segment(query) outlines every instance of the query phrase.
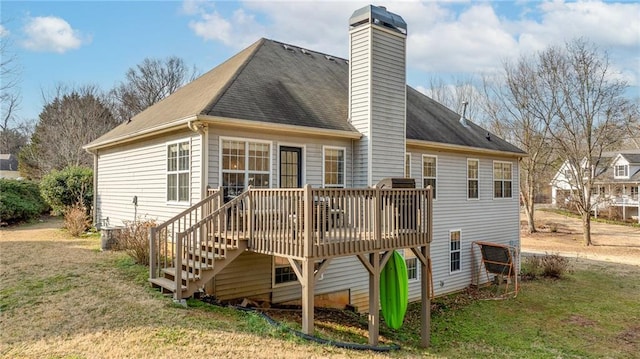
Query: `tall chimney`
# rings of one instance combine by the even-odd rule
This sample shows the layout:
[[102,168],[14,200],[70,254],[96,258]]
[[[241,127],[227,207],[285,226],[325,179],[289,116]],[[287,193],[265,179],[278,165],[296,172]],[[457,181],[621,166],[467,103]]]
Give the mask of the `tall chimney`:
[[406,47],[407,25],[401,17],[386,10],[386,8],[369,5],[354,12],[349,21],[350,27],[349,96],[349,121],[363,136],[354,147],[354,187],[369,187],[386,177],[404,177],[406,143]]

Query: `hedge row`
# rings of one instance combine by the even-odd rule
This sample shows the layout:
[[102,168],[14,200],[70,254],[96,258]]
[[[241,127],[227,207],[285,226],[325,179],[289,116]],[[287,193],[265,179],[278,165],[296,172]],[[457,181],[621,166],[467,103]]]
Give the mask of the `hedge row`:
[[45,212],[49,210],[49,206],[41,196],[39,185],[35,182],[11,179],[0,179],[0,219],[2,222],[11,223],[23,221],[36,218]]

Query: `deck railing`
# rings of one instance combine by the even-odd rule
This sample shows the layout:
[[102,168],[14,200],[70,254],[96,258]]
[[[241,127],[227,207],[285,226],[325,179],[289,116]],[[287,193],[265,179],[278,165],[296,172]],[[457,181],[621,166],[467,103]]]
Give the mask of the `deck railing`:
[[[188,210],[155,228],[151,231],[151,278],[155,278],[161,274],[163,268],[176,267],[176,289],[180,286],[184,275],[197,275],[202,268],[213,268],[215,259],[224,257],[229,247],[237,248],[239,240],[248,240],[247,249],[258,253],[296,258],[324,258],[345,256],[399,248],[417,247],[431,243],[432,211],[432,189],[315,189],[307,186],[303,189],[250,189],[223,205],[223,191],[219,191]],[[189,273],[185,274],[180,270],[184,261],[191,261],[188,265]]]
[[175,266],[175,257],[174,255],[177,251],[176,244],[178,238],[177,234],[185,231],[210,214],[222,205],[223,200],[222,191],[216,190],[208,190],[208,196],[188,209],[182,212],[161,224],[156,227],[151,228],[150,233],[150,278],[156,278],[162,275],[162,269]]

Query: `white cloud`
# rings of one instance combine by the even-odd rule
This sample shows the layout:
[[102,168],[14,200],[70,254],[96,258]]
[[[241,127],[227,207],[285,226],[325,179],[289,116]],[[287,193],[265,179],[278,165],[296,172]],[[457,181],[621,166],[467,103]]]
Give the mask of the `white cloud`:
[[[449,2],[389,1],[386,9],[402,16],[408,24],[407,65],[411,69],[429,72],[478,74],[501,69],[503,60],[546,48],[550,45],[561,44],[574,38],[582,37],[609,51],[624,77],[636,82],[640,76],[637,64],[640,51],[640,3],[607,3],[596,1],[566,3],[562,1],[513,3],[509,12],[504,12],[499,3],[483,2],[465,2],[453,5]],[[218,41],[237,49],[244,47],[261,37],[266,37],[342,57],[348,57],[348,19],[354,11],[370,2],[302,1],[298,2],[268,1],[249,1],[241,3],[240,8],[226,17],[215,10],[211,4],[204,4],[196,0],[188,0],[182,6],[199,17],[189,24],[196,34],[206,39]]]
[[90,43],[91,39],[87,37],[83,37],[79,31],[73,29],[70,24],[61,18],[52,16],[36,17],[29,18],[23,29],[26,36],[22,44],[25,48],[35,51],[52,52],[63,53],[69,50],[76,49],[86,43]]
[[0,38],[2,38],[9,35],[9,31],[3,26],[0,23]]

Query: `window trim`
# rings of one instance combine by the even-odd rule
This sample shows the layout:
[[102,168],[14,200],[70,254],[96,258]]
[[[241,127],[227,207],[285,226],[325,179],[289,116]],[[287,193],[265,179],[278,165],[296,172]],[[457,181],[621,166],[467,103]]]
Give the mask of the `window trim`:
[[[405,155],[404,177],[407,178],[412,178],[412,162],[411,164],[412,155],[410,152],[406,152]],[[408,168],[408,174],[407,171],[407,166]]]
[[[455,230],[449,230],[449,238],[448,242],[449,250],[449,273],[450,275],[455,274],[462,273],[462,266],[463,262],[462,257],[462,250],[463,246],[462,244],[463,238],[461,229],[457,229]],[[459,248],[455,251],[454,252],[451,248],[451,237],[453,233],[459,232]],[[452,254],[455,253],[459,253],[459,269],[455,270],[451,270],[452,258]]]
[[[191,194],[192,186],[192,153],[192,137],[175,140],[165,142],[164,152],[165,172],[165,203],[168,205],[191,205],[192,193]],[[168,166],[168,151],[170,145],[178,145],[182,143],[187,143],[189,150],[188,160],[189,168],[188,170],[183,170],[169,171]],[[177,200],[168,200],[168,192],[169,188],[168,177],[171,174],[176,174],[179,182],[179,174],[188,174],[188,199],[185,201],[180,201],[179,196],[179,192],[180,188],[179,183],[176,189],[177,193],[176,196]],[[177,169],[179,166],[179,160],[177,163]],[[179,154],[179,147],[178,152]]]
[[[219,172],[218,170],[219,185],[223,186],[223,174],[225,171],[223,168],[223,151],[224,147],[223,145],[224,141],[236,141],[245,143],[245,154],[246,168],[243,170],[227,170],[228,173],[245,173],[244,185],[245,190],[248,186],[249,177],[248,175],[250,171],[248,163],[249,154],[248,143],[256,143],[267,144],[269,147],[269,169],[268,173],[269,177],[269,188],[273,187],[273,141],[251,138],[233,137],[221,136],[218,139],[218,164]],[[253,172],[265,174],[267,171],[253,171]]]
[[[346,164],[347,166],[346,155],[347,157],[346,147],[334,146],[322,146],[322,188],[346,188],[346,175],[347,169]],[[339,150],[343,151],[343,164],[342,185],[327,185],[325,182],[325,175],[326,167],[325,169],[326,161],[326,150]]]
[[[426,188],[424,185],[424,181],[426,178],[435,180],[435,184],[433,194],[433,200],[436,201],[438,196],[437,197],[438,187],[438,172],[439,174],[438,167],[438,156],[436,155],[423,154],[422,157],[422,168],[421,172],[422,176],[422,188]],[[435,170],[436,174],[435,177],[425,177],[424,172],[425,157],[434,158],[435,160]]]
[[[620,165],[616,164],[614,167],[614,178],[622,178],[624,179],[629,178],[629,165],[623,165],[625,164]],[[619,175],[618,172],[618,168],[622,168],[624,173],[625,174]]]
[[[287,259],[287,265],[282,266],[282,269],[286,267],[291,268],[291,270],[295,279],[280,283],[276,283],[276,257],[278,257],[273,254],[271,264],[272,262],[271,272],[272,284],[272,288],[281,288],[293,286],[297,285],[301,285],[301,284],[290,263]],[[323,260],[316,260],[314,263],[314,277],[316,272],[317,272],[322,261]],[[325,272],[315,280],[323,280]],[[283,257],[279,257],[286,260],[287,258]]]
[[[515,197],[513,196],[514,190],[513,184],[514,182],[514,166],[513,162],[505,161],[494,160],[492,166],[492,179],[493,177],[492,186],[492,195],[494,200],[508,199],[512,199]],[[509,164],[511,167],[511,179],[508,181],[511,182],[511,195],[508,197],[504,196],[504,195],[500,197],[496,197],[495,188],[495,184],[496,180],[495,175],[495,166],[497,163],[504,164]],[[500,179],[503,183],[507,180],[504,179]],[[504,184],[503,186],[503,193],[504,191]]]
[[[479,159],[475,158],[467,158],[467,172],[466,170],[467,176],[466,186],[467,188],[467,200],[478,201],[480,198],[480,180],[479,182],[480,174],[480,163]],[[477,197],[469,197],[469,181],[472,181],[470,180],[475,180],[477,184]],[[477,170],[476,177],[474,178],[470,178],[469,173],[469,163],[472,162],[476,162],[477,166]]]

